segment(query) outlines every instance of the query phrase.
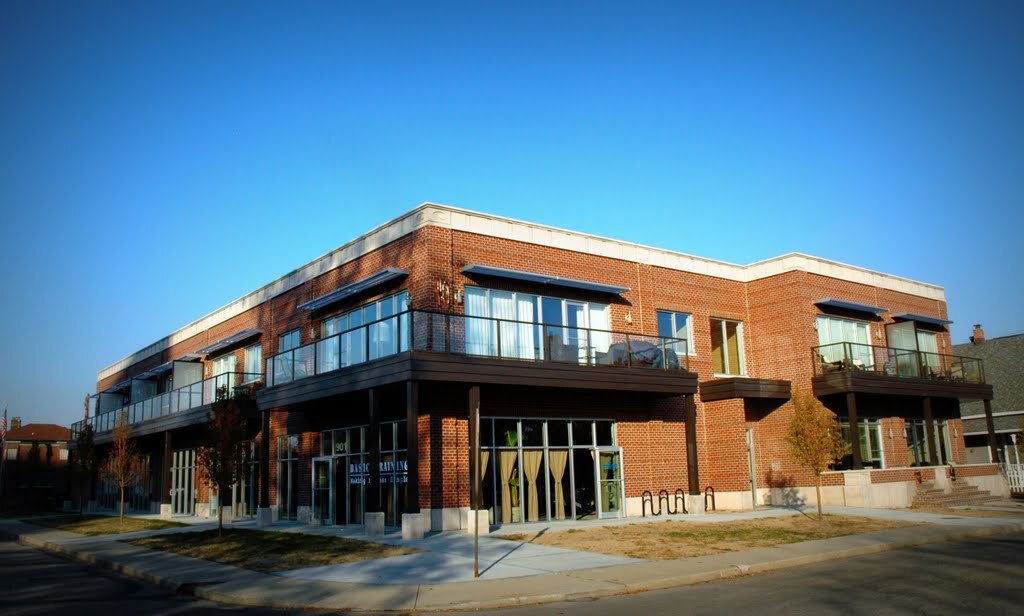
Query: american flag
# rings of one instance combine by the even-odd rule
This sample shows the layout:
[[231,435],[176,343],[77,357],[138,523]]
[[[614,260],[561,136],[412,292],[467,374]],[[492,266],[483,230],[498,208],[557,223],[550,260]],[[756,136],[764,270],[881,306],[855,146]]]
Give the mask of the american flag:
[[5,440],[8,428],[7,417],[7,410],[5,407],[4,413],[2,417],[0,417],[0,442],[6,441]]

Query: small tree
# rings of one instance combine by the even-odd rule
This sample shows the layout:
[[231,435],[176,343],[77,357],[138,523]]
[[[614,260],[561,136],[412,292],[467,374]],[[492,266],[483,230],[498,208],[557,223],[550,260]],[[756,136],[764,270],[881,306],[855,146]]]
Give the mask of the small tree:
[[223,510],[226,494],[222,488],[235,484],[244,474],[245,460],[242,444],[246,438],[246,416],[255,406],[254,400],[249,392],[240,390],[232,397],[228,397],[226,389],[221,389],[208,414],[203,446],[197,452],[197,464],[203,477],[208,484],[217,488],[218,508],[218,538],[222,537],[223,523]]
[[794,389],[791,399],[794,411],[786,439],[791,454],[799,464],[814,473],[816,480],[816,490],[818,513],[818,519],[822,519],[821,490],[821,475],[833,464],[841,460],[846,454],[848,449],[842,437],[840,424],[829,410],[825,408],[813,394]]
[[[79,471],[84,477],[85,485],[79,485],[83,500],[92,500],[94,492],[94,480],[97,461],[94,441],[95,434],[89,418],[89,406],[90,396],[86,394],[84,404],[84,420],[83,425],[77,436],[73,459],[75,470]],[[83,503],[81,509],[85,508]]]
[[145,472],[144,461],[138,456],[136,444],[132,438],[126,409],[122,411],[113,431],[111,448],[107,455],[101,468],[101,472],[106,480],[118,486],[120,498],[120,522],[124,520],[124,494],[126,489],[137,484]]

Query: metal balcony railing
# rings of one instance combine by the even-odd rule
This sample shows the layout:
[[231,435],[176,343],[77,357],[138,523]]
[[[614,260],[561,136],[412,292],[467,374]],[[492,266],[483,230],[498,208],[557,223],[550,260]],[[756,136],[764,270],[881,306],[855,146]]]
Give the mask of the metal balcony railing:
[[688,371],[687,341],[682,339],[602,330],[566,325],[556,325],[483,317],[475,317],[418,310],[412,310],[357,327],[267,358],[266,363],[266,386],[271,387],[383,358],[410,350],[535,362],[556,362],[595,366]]
[[816,376],[847,370],[856,370],[906,378],[922,378],[941,381],[983,384],[985,380],[983,361],[976,358],[847,342],[841,342],[812,348],[812,359]]
[[[112,430],[123,413],[127,413],[129,425],[134,425],[152,419],[190,410],[211,403],[224,396],[233,396],[240,388],[262,380],[263,375],[259,373],[231,372],[212,377],[149,398],[125,405],[118,409],[98,414],[88,420],[97,434]],[[85,421],[74,422],[71,427],[73,440],[77,437]]]

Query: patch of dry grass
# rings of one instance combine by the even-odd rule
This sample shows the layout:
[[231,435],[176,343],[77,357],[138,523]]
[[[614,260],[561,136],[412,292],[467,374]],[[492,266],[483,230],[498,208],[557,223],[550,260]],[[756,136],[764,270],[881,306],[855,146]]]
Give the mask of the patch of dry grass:
[[127,542],[137,546],[156,549],[262,572],[268,572],[345,563],[410,554],[420,550],[344,538],[282,532],[224,528],[222,539],[218,539],[216,529],[201,532],[183,533],[136,539]]
[[802,515],[735,522],[711,523],[671,521],[549,531],[539,535],[495,535],[506,539],[635,558],[654,560],[668,560],[709,555],[775,545],[864,533],[915,525],[911,523],[851,516],[827,515],[821,521]]
[[79,515],[75,514],[40,518],[24,519],[26,523],[92,536],[110,534],[115,534],[164,529],[185,526],[181,523],[172,521],[126,517],[121,522],[117,516],[91,515]]

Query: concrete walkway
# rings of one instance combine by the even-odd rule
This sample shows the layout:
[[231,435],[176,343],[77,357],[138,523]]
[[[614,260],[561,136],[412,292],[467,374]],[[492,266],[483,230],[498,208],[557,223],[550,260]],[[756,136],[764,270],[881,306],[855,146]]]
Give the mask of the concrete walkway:
[[[153,582],[170,589],[187,591],[206,599],[233,604],[294,609],[423,610],[494,608],[615,595],[671,587],[937,542],[1024,531],[1024,516],[985,518],[896,510],[825,508],[832,513],[928,523],[920,526],[672,561],[651,562],[481,537],[481,579],[472,579],[472,537],[463,532],[433,534],[421,541],[403,543],[395,534],[374,540],[420,548],[420,554],[266,574],[129,545],[119,540],[131,537],[186,532],[217,526],[215,522],[195,520],[189,527],[94,537],[53,530],[14,520],[0,520],[0,530],[27,544]],[[757,511],[678,517],[686,522],[726,522],[800,513],[794,509],[762,509]],[[353,530],[340,527],[312,527],[282,522],[271,527],[276,530],[367,539]],[[521,525],[503,532],[536,533],[551,525]],[[614,520],[615,524],[665,520],[661,518]],[[232,527],[247,527],[252,522],[237,522]]]

